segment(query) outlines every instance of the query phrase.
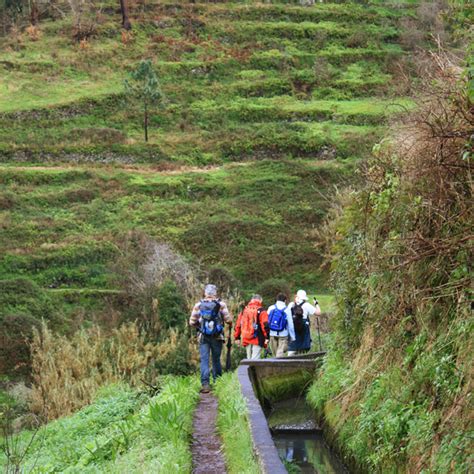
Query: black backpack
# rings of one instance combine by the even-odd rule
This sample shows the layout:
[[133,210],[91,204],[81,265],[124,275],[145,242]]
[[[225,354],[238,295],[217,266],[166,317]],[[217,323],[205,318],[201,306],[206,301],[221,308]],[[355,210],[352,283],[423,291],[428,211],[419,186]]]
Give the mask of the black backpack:
[[296,304],[291,308],[293,319],[295,332],[299,334],[303,333],[305,328],[304,311],[302,307],[304,303],[304,302],[300,304]]

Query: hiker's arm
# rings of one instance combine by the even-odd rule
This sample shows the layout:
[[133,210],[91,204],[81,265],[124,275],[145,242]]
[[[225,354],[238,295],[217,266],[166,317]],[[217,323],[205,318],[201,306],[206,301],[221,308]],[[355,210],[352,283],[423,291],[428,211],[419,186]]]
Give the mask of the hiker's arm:
[[243,312],[239,313],[235,327],[234,334],[234,338],[236,341],[240,339],[241,333],[241,320]]
[[297,339],[296,338],[294,327],[293,318],[290,307],[289,309],[288,307],[286,311],[287,319],[287,323],[289,336],[291,341],[295,341]]
[[224,323],[229,324],[227,325],[232,325],[233,320],[232,316],[229,311],[225,302],[220,302],[220,313],[223,319]]
[[317,301],[318,300],[314,300],[314,306],[310,305],[311,307],[311,309],[310,316],[316,315],[314,316],[320,316],[321,314],[321,310],[319,305]]
[[200,315],[199,304],[196,304],[193,309],[189,320],[189,325],[192,327],[199,327],[199,317]]

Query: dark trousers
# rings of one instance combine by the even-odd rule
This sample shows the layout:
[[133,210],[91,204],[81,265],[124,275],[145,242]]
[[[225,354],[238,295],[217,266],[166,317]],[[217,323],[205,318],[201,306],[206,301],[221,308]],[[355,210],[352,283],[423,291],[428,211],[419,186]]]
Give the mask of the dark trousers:
[[200,345],[200,358],[201,380],[202,385],[209,385],[210,381],[210,354],[212,357],[212,373],[214,381],[218,377],[222,375],[222,368],[220,359],[223,346],[223,341],[215,338],[216,337],[202,335]]

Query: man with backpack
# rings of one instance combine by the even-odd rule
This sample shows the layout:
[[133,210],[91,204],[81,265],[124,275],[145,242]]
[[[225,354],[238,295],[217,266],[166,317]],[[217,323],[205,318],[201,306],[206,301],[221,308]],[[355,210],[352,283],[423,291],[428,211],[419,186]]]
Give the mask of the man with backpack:
[[279,293],[276,299],[276,303],[268,308],[268,317],[270,333],[270,346],[274,357],[284,357],[288,349],[288,339],[293,342],[295,339],[295,335],[291,311],[288,309],[286,304],[287,298],[285,294]]
[[306,291],[302,290],[298,290],[294,302],[289,305],[290,310],[293,318],[293,322],[295,330],[296,340],[290,343],[288,355],[302,354],[309,351],[311,347],[310,321],[310,317],[314,315],[318,316],[322,313],[316,300],[314,306],[309,303]]
[[247,355],[247,359],[260,359],[262,348],[266,347],[268,342],[268,315],[262,305],[262,297],[255,293],[247,305],[239,315],[235,326],[234,339],[238,342],[242,338],[241,345],[246,348]]
[[217,298],[217,289],[215,285],[209,284],[205,287],[204,294],[204,298],[194,306],[190,319],[189,324],[197,329],[199,334],[200,354],[201,384],[202,384],[201,393],[208,393],[210,390],[210,354],[212,357],[212,373],[214,381],[218,377],[222,375],[221,355],[224,339],[224,328],[227,323],[231,328],[232,322],[232,317],[229,312],[225,303]]

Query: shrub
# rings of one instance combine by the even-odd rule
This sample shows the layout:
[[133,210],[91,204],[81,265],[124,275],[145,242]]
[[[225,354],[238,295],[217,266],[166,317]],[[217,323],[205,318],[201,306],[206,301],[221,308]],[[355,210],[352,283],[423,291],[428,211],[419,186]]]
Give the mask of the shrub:
[[10,314],[2,317],[0,321],[0,372],[7,375],[22,376],[28,375],[30,371],[30,351],[28,346],[28,342],[32,337],[34,329],[41,325],[38,320],[30,315],[20,314]]
[[182,331],[187,326],[188,307],[185,297],[174,281],[170,280],[165,280],[162,285],[158,288],[156,295],[158,316],[160,324],[160,326],[166,329],[175,328]]
[[276,297],[279,293],[283,293],[287,295],[288,299],[291,299],[293,293],[288,282],[282,279],[274,278],[263,281],[257,288],[257,291],[262,297],[265,305],[269,306],[275,302]]
[[157,242],[140,232],[131,232],[123,239],[118,257],[112,266],[115,283],[123,289],[127,297],[127,306],[124,311],[130,320],[135,318],[153,341],[163,336],[162,330],[171,327],[180,325],[179,321],[185,321],[197,295],[201,293],[201,285],[196,276],[196,269],[167,244]]
[[144,378],[150,361],[157,353],[157,347],[145,341],[145,337],[140,332],[136,323],[130,323],[113,330],[108,334],[96,326],[76,332],[71,339],[52,333],[44,323],[40,330],[35,330],[31,346],[33,387],[31,408],[33,412],[38,413],[50,420],[69,414],[90,402],[99,388],[104,385],[124,380],[135,386]]
[[[188,330],[180,332],[176,330],[171,330],[166,338],[158,343],[157,355],[157,359],[154,365],[155,371],[160,374],[189,375],[197,368],[199,360],[199,354],[198,349],[192,336],[191,338]],[[187,325],[187,317],[185,320]]]
[[60,320],[52,300],[46,292],[40,288],[33,282],[25,278],[7,280],[0,280],[0,373],[16,376],[28,376],[30,371],[30,353],[28,345],[33,333],[33,329],[39,327],[41,318],[57,326]]

